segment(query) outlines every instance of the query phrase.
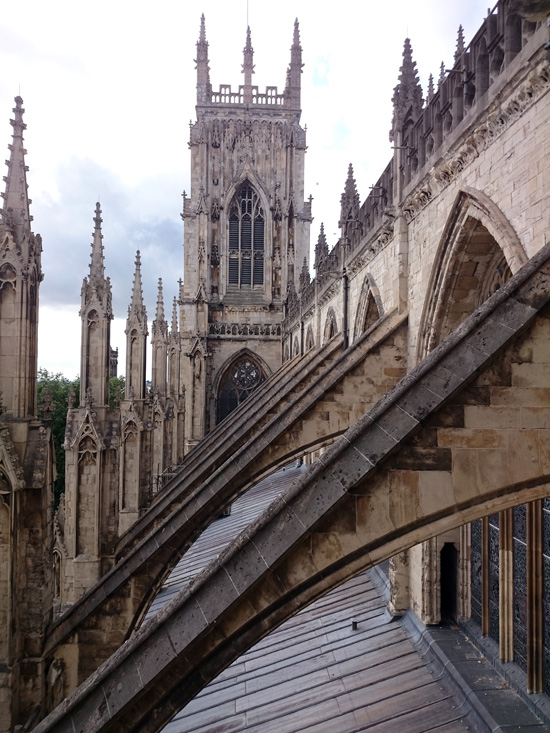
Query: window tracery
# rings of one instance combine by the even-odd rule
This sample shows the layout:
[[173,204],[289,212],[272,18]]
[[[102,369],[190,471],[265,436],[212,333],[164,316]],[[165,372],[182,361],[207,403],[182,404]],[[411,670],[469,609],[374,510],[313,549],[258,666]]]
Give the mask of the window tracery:
[[265,381],[265,376],[261,368],[250,356],[245,356],[234,362],[225,373],[220,383],[218,394],[217,417],[217,422],[220,422],[245,400],[249,397],[252,392],[261,384]]
[[264,274],[265,220],[263,209],[258,195],[249,183],[245,183],[236,194],[230,206],[229,215],[229,267],[228,278],[229,286],[233,288],[246,289],[257,286],[262,286],[264,282]]

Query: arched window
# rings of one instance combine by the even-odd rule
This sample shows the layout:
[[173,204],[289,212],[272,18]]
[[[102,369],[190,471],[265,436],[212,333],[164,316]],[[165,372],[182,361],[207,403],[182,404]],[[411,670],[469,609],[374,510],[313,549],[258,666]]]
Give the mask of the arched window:
[[228,282],[230,288],[250,288],[254,286],[263,286],[264,280],[264,251],[265,221],[264,214],[259,197],[247,181],[237,192],[230,206],[229,213],[229,263]]
[[259,385],[265,381],[265,375],[257,363],[250,356],[244,356],[237,360],[227,369],[220,382],[218,393],[217,418],[218,423],[227,416],[246,399]]

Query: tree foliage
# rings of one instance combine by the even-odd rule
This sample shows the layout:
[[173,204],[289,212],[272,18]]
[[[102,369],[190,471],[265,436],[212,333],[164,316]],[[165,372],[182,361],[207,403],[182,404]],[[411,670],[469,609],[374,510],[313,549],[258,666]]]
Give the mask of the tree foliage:
[[[65,457],[64,444],[70,392],[72,389],[75,407],[79,403],[80,379],[70,380],[61,373],[50,372],[40,367],[38,375],[38,386],[37,390],[38,402],[38,418],[50,422],[53,437],[56,459],[57,476],[54,487],[54,504],[56,508],[65,489]],[[112,409],[117,405],[118,401],[124,397],[125,377],[110,378],[109,393],[109,405]]]
[[51,406],[50,421],[53,437],[56,459],[57,476],[54,486],[54,503],[56,507],[65,488],[65,458],[63,446],[64,442],[68,408],[68,399],[71,388],[76,398],[80,388],[80,378],[70,380],[60,373],[54,373],[39,367],[37,392],[38,396],[38,419],[48,419],[48,389],[51,400]]

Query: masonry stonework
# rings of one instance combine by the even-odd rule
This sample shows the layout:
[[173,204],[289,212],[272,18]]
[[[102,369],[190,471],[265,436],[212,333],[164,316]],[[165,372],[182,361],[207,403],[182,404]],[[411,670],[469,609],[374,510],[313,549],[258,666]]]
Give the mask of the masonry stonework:
[[[109,394],[111,285],[105,269],[101,209],[95,205],[89,272],[81,287],[81,393],[70,400],[66,433],[66,491],[54,516],[52,511],[53,449],[48,422],[36,420],[36,348],[41,239],[31,231],[25,172],[22,99],[16,98],[0,239],[0,732],[22,725],[41,731],[159,729],[202,685],[269,630],[341,581],[382,560],[389,559],[390,613],[400,615],[411,609],[424,624],[471,623],[498,642],[501,661],[515,663],[526,690],[550,696],[550,601],[541,581],[550,572],[549,383],[550,78],[548,4],[499,0],[466,48],[460,34],[452,69],[423,92],[408,38],[393,95],[392,159],[362,203],[350,164],[341,197],[339,241],[329,243],[321,224],[309,273],[309,238],[313,209],[304,189],[306,135],[301,123],[301,50],[298,22],[294,27],[285,89],[255,87],[252,36],[248,28],[243,51],[243,84],[211,85],[205,18],[201,19],[196,51],[197,117],[190,130],[191,190],[183,199],[184,271],[177,300],[166,305],[160,280],[154,318],[149,326],[141,285],[141,258],[137,252],[127,322],[126,392]],[[311,469],[151,624],[140,628],[151,602],[177,562],[203,530],[256,481],[294,458],[305,458]],[[514,581],[518,542],[525,546],[524,587]],[[152,382],[146,385],[147,340],[152,335]],[[520,602],[528,609],[528,625],[513,611]]]

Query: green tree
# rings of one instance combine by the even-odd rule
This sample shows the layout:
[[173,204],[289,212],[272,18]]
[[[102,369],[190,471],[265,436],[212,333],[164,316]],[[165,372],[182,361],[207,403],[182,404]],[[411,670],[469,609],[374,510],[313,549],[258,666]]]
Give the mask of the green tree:
[[123,399],[124,399],[125,389],[125,376],[120,376],[118,377],[111,377],[109,387],[109,405],[111,409],[117,406],[117,401]]
[[54,506],[57,507],[61,496],[64,492],[65,486],[65,458],[63,446],[65,437],[69,393],[72,388],[76,399],[80,388],[80,379],[69,380],[61,373],[54,373],[39,367],[38,378],[38,418],[50,421],[53,437],[56,459],[57,477],[54,487]]
[[[72,388],[75,406],[79,403],[80,379],[69,380],[61,373],[54,373],[39,367],[38,380],[38,418],[50,422],[52,431],[56,457],[57,477],[54,487],[54,506],[57,507],[60,499],[65,490],[65,459],[64,444],[70,391]],[[111,378],[109,386],[109,403],[110,409],[116,407],[119,400],[124,398],[125,378],[121,376]]]

